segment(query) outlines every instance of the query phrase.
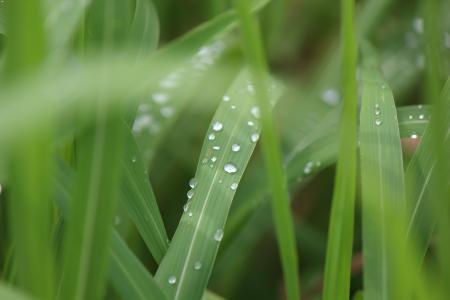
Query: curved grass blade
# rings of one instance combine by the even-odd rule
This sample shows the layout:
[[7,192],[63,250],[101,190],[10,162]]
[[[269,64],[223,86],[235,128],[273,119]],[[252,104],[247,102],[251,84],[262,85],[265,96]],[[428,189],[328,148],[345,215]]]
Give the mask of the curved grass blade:
[[[187,195],[191,198],[185,206],[185,210],[168,251],[157,272],[156,279],[170,299],[199,299],[207,285],[219,245],[223,235],[223,230],[231,203],[240,180],[258,139],[260,124],[258,119],[259,115],[254,100],[253,89],[248,72],[244,71],[236,79],[225,96],[214,117],[210,128],[205,139],[201,153],[195,179],[191,184],[194,188]],[[280,87],[273,86],[270,92],[271,99],[275,100],[280,94]]]
[[269,99],[266,88],[267,80],[268,68],[263,48],[261,35],[258,21],[255,17],[251,15],[248,1],[244,0],[235,0],[234,4],[240,16],[240,28],[242,32],[242,39],[248,62],[250,67],[252,78],[255,83],[256,95],[260,105],[263,130],[262,149],[268,182],[271,189],[272,201],[272,210],[278,244],[286,288],[287,298],[292,300],[300,298],[300,292],[298,268],[298,256],[295,242],[294,225],[289,204],[289,194],[287,189],[286,176],[281,160],[281,152],[278,134],[273,119]]
[[367,44],[363,50],[364,60],[362,74],[362,101],[360,119],[360,148],[362,199],[363,251],[364,271],[364,299],[372,300],[389,299],[399,299],[394,297],[394,291],[399,288],[395,273],[392,252],[394,250],[388,233],[394,225],[391,219],[394,214],[405,211],[405,187],[403,167],[402,149],[395,105],[392,93],[383,79],[378,68],[378,63],[373,50]]
[[17,300],[31,300],[34,299],[30,297],[22,292],[3,283],[0,283],[0,299]]
[[[160,262],[168,248],[168,240],[163,221],[160,214],[154,194],[149,182],[147,172],[144,163],[137,145],[129,128],[123,128],[124,134],[125,154],[122,160],[122,167],[123,171],[120,198],[123,205],[127,210],[136,227],[148,248],[157,262]],[[121,126],[126,127],[125,123]]]
[[158,44],[159,36],[159,22],[156,10],[152,1],[148,0],[136,0],[134,15],[132,21],[129,35],[130,43],[134,49],[139,49],[139,53],[143,55],[147,54],[154,50]]
[[354,21],[354,0],[341,0],[341,9],[342,69],[342,88],[344,101],[339,136],[339,149],[329,228],[324,282],[323,299],[328,300],[336,299],[341,300],[349,298],[350,284],[350,268],[352,255],[355,189],[356,181],[356,150],[357,146],[356,131],[357,106],[356,67],[357,56]]

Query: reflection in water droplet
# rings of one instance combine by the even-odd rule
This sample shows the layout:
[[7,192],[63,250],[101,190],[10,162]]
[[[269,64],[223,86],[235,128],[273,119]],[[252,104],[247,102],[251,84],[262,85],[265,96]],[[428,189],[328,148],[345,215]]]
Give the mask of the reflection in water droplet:
[[222,229],[217,229],[214,235],[214,240],[215,240],[219,242],[222,240],[224,233]]
[[224,165],[224,168],[225,172],[230,173],[228,174],[233,174],[237,172],[237,168],[234,164],[230,163],[228,163]]

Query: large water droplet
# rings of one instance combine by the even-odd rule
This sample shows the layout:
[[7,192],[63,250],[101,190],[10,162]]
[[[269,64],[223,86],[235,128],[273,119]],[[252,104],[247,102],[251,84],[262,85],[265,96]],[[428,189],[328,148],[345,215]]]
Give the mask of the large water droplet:
[[253,116],[254,117],[258,119],[259,117],[260,119],[260,111],[258,107],[256,106],[255,106],[251,108],[250,111]]
[[228,174],[233,174],[237,172],[237,168],[234,164],[230,163],[228,163],[224,165],[224,168],[225,172],[230,173]]
[[232,151],[234,152],[238,152],[240,149],[240,145],[236,144],[233,144],[231,147]]
[[255,134],[252,134],[250,138],[252,142],[256,143],[259,139],[259,134],[257,133],[253,133]]
[[194,270],[198,271],[199,270],[202,268],[202,263],[198,261],[194,263]]
[[192,189],[195,188],[198,182],[196,178],[192,178],[189,182],[189,185]]
[[215,240],[219,242],[222,240],[224,233],[222,229],[217,229],[214,235],[214,240]]
[[223,124],[219,122],[216,121],[212,126],[212,129],[217,132],[222,130],[223,128]]
[[173,276],[171,276],[168,278],[168,282],[170,285],[174,285],[175,284],[177,279],[176,278],[176,277],[172,275]]

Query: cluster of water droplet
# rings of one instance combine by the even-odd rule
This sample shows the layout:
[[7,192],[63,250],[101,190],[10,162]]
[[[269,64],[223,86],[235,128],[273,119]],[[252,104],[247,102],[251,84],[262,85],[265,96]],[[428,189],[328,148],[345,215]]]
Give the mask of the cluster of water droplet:
[[375,104],[374,109],[375,121],[375,125],[378,126],[382,125],[383,122],[381,118],[381,110],[379,104]]
[[303,170],[303,174],[306,175],[310,175],[315,169],[320,168],[321,164],[321,162],[320,161],[312,162],[314,161],[310,161],[306,163]]

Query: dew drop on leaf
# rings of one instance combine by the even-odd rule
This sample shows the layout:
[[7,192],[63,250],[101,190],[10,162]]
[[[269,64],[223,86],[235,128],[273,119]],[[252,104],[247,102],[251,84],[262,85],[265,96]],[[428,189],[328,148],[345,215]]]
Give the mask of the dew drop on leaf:
[[252,142],[256,143],[259,139],[259,134],[257,133],[253,133],[255,134],[252,134],[250,138]]
[[222,240],[224,233],[222,229],[217,229],[214,235],[214,240],[215,240],[219,242]]
[[236,144],[233,144],[231,147],[232,151],[234,152],[238,152],[240,149],[240,145]]
[[237,168],[234,164],[230,163],[228,163],[224,165],[224,171],[230,174],[233,174],[237,172]]
[[198,271],[199,270],[202,268],[202,263],[198,261],[194,263],[194,270]]
[[223,128],[223,124],[219,122],[215,122],[212,126],[212,129],[217,132],[222,130]]
[[176,277],[172,275],[172,277],[171,275],[168,279],[168,283],[171,285],[174,285],[176,282]]

